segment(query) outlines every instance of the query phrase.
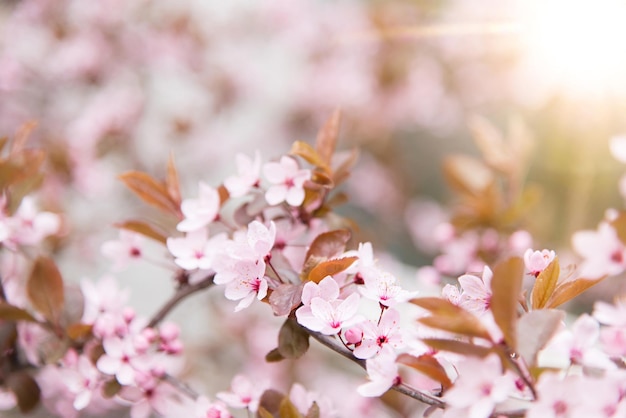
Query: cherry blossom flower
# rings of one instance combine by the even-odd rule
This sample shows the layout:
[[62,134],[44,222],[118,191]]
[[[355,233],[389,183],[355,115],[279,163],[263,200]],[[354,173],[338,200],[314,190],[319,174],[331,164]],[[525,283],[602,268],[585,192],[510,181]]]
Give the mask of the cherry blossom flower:
[[81,281],[80,286],[85,300],[84,311],[82,319],[83,323],[90,324],[94,324],[102,320],[103,314],[121,314],[121,313],[127,302],[129,295],[128,289],[121,290],[118,286],[117,280],[111,275],[104,276],[96,283],[86,279]]
[[204,396],[199,396],[195,403],[195,411],[194,418],[232,418],[232,416],[223,403],[218,401],[214,402],[209,401],[209,399]]
[[584,259],[580,267],[580,276],[590,279],[599,278],[605,275],[616,275],[622,272],[626,269],[626,248],[619,239],[613,227],[608,222],[601,222],[596,231],[585,230],[576,232],[572,238],[572,244],[574,248]]
[[515,389],[515,380],[511,374],[502,374],[500,361],[496,354],[491,354],[483,359],[469,357],[457,365],[459,376],[452,387],[444,396],[445,401],[452,407],[447,416],[459,416],[459,409],[464,410],[464,416],[471,418],[486,418],[490,416],[495,406],[506,399]]
[[540,251],[534,251],[531,249],[527,249],[524,254],[524,260],[526,269],[532,274],[536,277],[553,261],[556,255],[554,251],[545,249]]
[[91,401],[93,394],[101,388],[102,375],[87,357],[81,355],[78,358],[74,369],[68,369],[68,373],[64,374],[64,381],[70,391],[76,395],[73,405],[76,410],[81,410],[87,407]]
[[119,271],[125,268],[131,260],[140,259],[143,255],[143,246],[144,238],[140,234],[123,229],[121,229],[119,233],[119,239],[104,242],[101,247],[102,254],[113,261],[113,269]]
[[295,207],[301,205],[304,200],[305,192],[303,187],[305,182],[310,179],[311,175],[310,170],[306,169],[300,169],[297,162],[293,158],[286,156],[282,156],[280,162],[274,162],[266,163],[263,167],[263,173],[265,177],[272,185],[268,189],[265,195],[266,201],[271,205],[278,205],[284,201],[288,204]]
[[581,406],[589,394],[590,387],[586,387],[582,384],[580,376],[570,375],[561,380],[556,374],[550,372],[546,372],[542,374],[536,387],[538,394],[538,400],[532,403],[526,414],[526,418],[588,418],[588,416],[581,414],[584,412]]
[[258,408],[260,398],[266,386],[264,383],[259,384],[258,382],[254,384],[247,378],[242,375],[237,375],[232,379],[230,391],[217,392],[216,397],[231,407],[238,409],[245,408],[255,413]]
[[224,182],[224,186],[228,191],[231,197],[240,197],[245,195],[254,186],[258,185],[261,166],[261,159],[259,151],[257,150],[254,156],[254,160],[243,154],[237,154],[236,157],[237,175],[226,178]]
[[149,379],[140,386],[123,386],[118,396],[122,399],[131,403],[130,414],[131,418],[147,418],[151,415],[153,411],[162,416],[168,416],[168,412],[174,403],[174,397],[176,394],[171,386],[161,383],[155,379]]
[[274,245],[276,234],[276,227],[274,222],[270,222],[269,228],[260,222],[255,220],[248,224],[247,232],[246,236],[248,244],[257,256],[263,258],[269,254]]
[[222,249],[227,239],[226,234],[222,233],[208,239],[208,231],[205,227],[196,230],[188,232],[185,237],[177,238],[169,237],[167,240],[167,247],[170,252],[175,258],[175,263],[180,267],[186,270],[205,269],[209,269],[213,267],[213,263],[215,258]]
[[328,418],[336,416],[333,409],[331,402],[328,398],[321,396],[317,393],[308,391],[300,384],[296,383],[291,388],[289,392],[289,399],[303,416],[307,414],[315,402],[319,409],[319,418]]
[[310,306],[311,300],[315,297],[320,297],[328,302],[336,300],[340,294],[340,289],[338,284],[332,276],[327,276],[318,283],[308,281],[303,287],[301,299],[304,307]]
[[615,300],[615,304],[612,305],[602,301],[595,302],[593,315],[601,324],[610,325],[600,330],[600,340],[605,351],[608,355],[615,356],[621,356],[626,355],[626,298],[622,297]]
[[366,361],[366,368],[368,375],[369,382],[361,385],[356,389],[361,396],[370,397],[376,397],[380,396],[393,386],[400,383],[401,379],[398,372],[398,367],[395,361],[396,357],[394,350],[387,345],[378,355]]
[[381,272],[377,275],[368,275],[362,279],[364,279],[364,286],[359,286],[359,291],[365,298],[376,301],[382,305],[389,307],[401,302],[404,302],[416,296],[418,292],[409,292],[396,285],[396,278],[388,272]]
[[299,309],[296,312],[296,318],[300,324],[309,329],[320,332],[326,335],[333,335],[338,333],[343,326],[349,326],[351,322],[356,320],[355,318],[359,305],[359,294],[353,293],[344,300],[334,300],[329,302],[320,297],[313,297],[310,302],[310,311]]
[[96,366],[101,372],[110,375],[114,375],[119,383],[123,385],[131,385],[135,383],[135,377],[138,372],[147,370],[147,366],[146,359],[141,356],[131,338],[122,338],[113,337],[104,339],[103,346],[105,352],[97,361]]
[[228,283],[225,290],[225,297],[230,300],[240,300],[239,304],[236,306],[235,311],[239,311],[251,305],[255,297],[261,300],[267,295],[268,287],[267,281],[264,277],[266,267],[264,263],[257,260],[241,260],[236,262],[233,271],[238,273],[236,278]]
[[203,182],[199,182],[199,197],[195,199],[186,199],[181,202],[181,211],[186,218],[177,225],[177,229],[182,232],[189,232],[206,226],[217,218],[220,207],[220,198],[217,190]]
[[458,287],[452,284],[446,284],[442,290],[442,297],[455,305],[460,305],[462,301],[462,296],[461,292]]
[[13,242],[20,245],[36,245],[45,238],[58,232],[61,225],[61,219],[59,215],[49,212],[39,212],[36,207],[34,199],[30,196],[26,196],[22,201],[18,209],[14,215],[7,220],[11,233],[8,239]]
[[400,316],[399,312],[392,308],[389,308],[383,311],[381,318],[378,324],[368,321],[360,324],[363,334],[362,341],[357,345],[353,351],[354,356],[361,359],[367,359],[379,353],[384,346],[389,345],[394,348],[401,348],[403,344],[402,334],[399,328],[399,324]]
[[481,278],[471,274],[465,274],[458,278],[459,283],[463,291],[461,298],[460,306],[471,312],[478,314],[485,312],[490,306],[492,294],[490,286],[493,273],[489,267],[485,266]]

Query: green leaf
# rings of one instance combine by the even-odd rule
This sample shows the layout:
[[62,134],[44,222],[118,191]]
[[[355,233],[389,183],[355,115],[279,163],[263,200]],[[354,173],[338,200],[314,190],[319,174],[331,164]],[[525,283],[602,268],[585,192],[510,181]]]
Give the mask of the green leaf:
[[491,305],[491,309],[496,323],[503,333],[505,342],[515,350],[517,339],[516,329],[518,316],[518,304],[521,296],[521,292],[524,270],[524,263],[522,259],[518,257],[513,257],[495,266],[491,283],[492,292]]
[[348,268],[358,260],[358,257],[343,257],[345,258],[327,260],[320,263],[315,266],[309,273],[308,277],[308,281],[311,281],[315,283],[318,283],[327,276],[332,276],[341,272],[342,272]]
[[291,359],[296,359],[302,356],[309,349],[309,335],[307,331],[292,318],[288,318],[281,327],[278,338],[278,351],[284,358]]
[[410,302],[416,305],[431,312],[432,316],[419,318],[418,322],[433,328],[442,330],[471,337],[476,337],[491,340],[491,337],[488,331],[476,316],[460,307],[444,299],[433,297],[412,299]]
[[0,302],[0,319],[4,320],[13,321],[17,321],[22,320],[30,322],[37,322],[37,320],[28,312],[21,308],[9,304],[5,302]]
[[431,355],[425,354],[416,357],[407,353],[403,353],[398,356],[395,362],[403,364],[412,368],[436,381],[441,383],[444,390],[452,386],[452,383],[443,367],[436,358]]
[[554,259],[537,277],[531,293],[531,301],[533,309],[540,309],[544,307],[552,295],[556,288],[560,272],[560,268],[557,256]]
[[60,316],[64,308],[64,285],[62,277],[56,265],[53,260],[45,257],[38,257],[35,262],[29,278],[26,284],[26,289],[28,297],[33,307],[45,317],[49,321],[54,324],[58,324]]
[[37,383],[34,378],[24,371],[18,371],[9,374],[5,380],[6,386],[15,394],[20,412],[27,413],[33,410],[38,404],[40,400],[41,391]]

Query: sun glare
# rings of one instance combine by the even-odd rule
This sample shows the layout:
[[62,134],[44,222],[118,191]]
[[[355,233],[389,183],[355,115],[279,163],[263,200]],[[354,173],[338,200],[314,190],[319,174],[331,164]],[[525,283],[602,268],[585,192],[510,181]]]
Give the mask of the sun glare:
[[534,64],[569,90],[575,90],[579,92],[615,92],[626,93],[626,2],[622,0],[552,0],[550,1],[536,2],[529,14],[526,24],[526,40],[530,57]]

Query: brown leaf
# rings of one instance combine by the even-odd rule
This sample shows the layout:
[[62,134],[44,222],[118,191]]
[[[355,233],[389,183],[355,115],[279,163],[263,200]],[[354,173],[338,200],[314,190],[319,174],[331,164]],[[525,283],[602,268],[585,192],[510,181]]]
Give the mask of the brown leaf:
[[17,154],[23,151],[28,140],[32,132],[37,126],[37,122],[33,121],[30,121],[20,126],[12,142],[10,152],[10,156],[13,157]]
[[147,173],[136,171],[130,171],[120,175],[119,177],[129,189],[130,189],[141,199],[146,203],[166,213],[179,217],[180,213],[180,207],[172,198],[169,194],[165,184],[155,179]]
[[45,257],[39,257],[35,262],[26,285],[27,294],[34,308],[53,324],[58,324],[62,312],[64,307],[64,285],[62,277],[54,261]]
[[321,262],[314,267],[309,273],[308,277],[308,281],[311,281],[315,283],[318,283],[327,276],[332,276],[341,272],[342,272],[351,266],[354,262],[358,260],[358,257],[352,256],[354,257],[346,257],[338,259],[333,259]]
[[281,402],[279,408],[279,418],[302,418],[302,416],[295,406],[286,395]]
[[320,409],[317,403],[317,402],[314,401],[309,409],[306,414],[305,418],[320,418]]
[[66,333],[69,338],[73,340],[80,340],[84,339],[90,335],[93,327],[92,325],[79,323],[76,323],[71,325],[66,328]]
[[262,393],[259,403],[259,412],[262,408],[270,415],[261,415],[257,411],[257,417],[265,418],[266,416],[275,418],[279,416],[280,406],[282,401],[285,397],[285,395],[273,389],[267,389]]
[[220,206],[222,205],[229,199],[230,195],[230,194],[224,185],[223,184],[219,186],[218,187],[217,189],[220,200]]
[[315,166],[320,168],[326,172],[330,174],[331,172],[330,168],[323,159],[312,146],[305,142],[301,141],[295,141],[291,147],[290,154],[298,156],[302,158],[306,161]]
[[491,353],[492,349],[488,347],[476,345],[471,343],[455,340],[443,339],[427,338],[422,340],[427,345],[439,351],[446,351],[469,356],[481,357],[481,358],[485,357]]
[[555,333],[558,329],[565,316],[565,312],[558,310],[553,310],[543,309],[529,312],[522,316],[518,323],[517,336],[518,334],[518,346],[516,351],[524,360],[527,366],[531,367],[536,365],[536,361],[537,353],[542,349]]
[[319,234],[312,242],[305,256],[305,260],[307,260],[312,256],[320,257],[326,259],[335,258],[344,252],[345,247],[351,236],[350,230],[345,229],[339,229]]
[[0,302],[0,319],[10,321],[18,321],[22,320],[30,322],[38,322],[30,313],[23,309],[5,302]]
[[532,309],[540,309],[544,307],[552,295],[556,288],[560,272],[560,268],[557,256],[553,261],[538,275],[534,284],[531,294]]
[[23,182],[28,181],[31,177],[35,177],[39,173],[45,158],[45,154],[42,150],[36,149],[28,149],[20,152],[18,155],[12,156],[10,160],[0,160],[0,190],[4,190],[13,185]]
[[178,206],[180,206],[182,199],[180,189],[178,173],[174,161],[173,154],[170,154],[168,161],[167,170],[167,174],[165,182],[167,192],[172,201]]
[[339,185],[346,180],[349,176],[352,168],[355,164],[358,158],[359,154],[358,149],[353,148],[349,153],[341,156],[341,161],[338,165],[333,174],[333,179],[335,186]]
[[314,169],[311,173],[311,177],[310,181],[314,184],[308,183],[308,184],[314,187],[319,186],[316,188],[330,188],[334,187],[334,183],[332,179],[328,174],[323,171],[319,169]]
[[496,323],[503,333],[506,343],[515,350],[517,337],[516,330],[518,315],[518,303],[521,293],[524,270],[524,263],[522,259],[518,257],[513,257],[496,265],[493,271],[493,277],[491,283],[492,292],[491,305],[491,309]]
[[40,400],[41,391],[37,383],[34,378],[24,371],[18,371],[12,373],[7,376],[4,383],[15,395],[17,399],[18,407],[22,413],[27,413],[33,410],[38,404]]
[[117,395],[122,388],[121,384],[114,378],[110,380],[105,382],[102,386],[102,396],[106,399],[110,399]]
[[341,113],[339,110],[335,110],[331,116],[320,130],[317,135],[315,148],[318,154],[328,167],[330,166],[332,157],[335,150],[339,132],[341,120]]
[[581,278],[561,283],[557,285],[557,287],[552,296],[545,306],[547,308],[555,308],[572,299],[603,280],[607,276],[604,276],[598,279],[587,279]]
[[474,158],[463,155],[453,155],[445,158],[443,165],[444,175],[450,186],[457,191],[464,194],[476,196],[481,194],[487,187],[494,182],[493,172],[480,161]]
[[300,304],[301,300],[302,290],[304,284],[302,283],[297,285],[291,284],[281,284],[273,291],[269,298],[270,305],[272,308],[274,315],[279,316],[283,316],[287,315]]
[[278,338],[278,351],[284,358],[291,359],[296,359],[302,356],[309,349],[309,335],[307,331],[292,318],[288,318],[281,327]]
[[480,320],[476,316],[460,307],[444,299],[433,297],[412,299],[411,302],[431,312],[432,316],[419,318],[419,322],[432,328],[438,329],[471,337],[476,337],[491,340],[489,333]]
[[257,411],[256,417],[259,418],[274,418],[274,415],[272,414],[263,407],[259,407],[259,408]]
[[277,362],[281,361],[285,359],[285,357],[281,355],[277,347],[266,354],[265,358],[266,362],[270,363]]
[[403,364],[412,368],[442,384],[443,390],[453,386],[444,368],[434,356],[425,354],[416,357],[407,353],[403,353],[398,356],[395,362]]
[[146,222],[137,220],[130,220],[119,223],[116,223],[114,226],[118,228],[125,229],[142,235],[148,238],[152,239],[165,245],[167,241],[167,236],[163,232],[159,231],[154,227]]

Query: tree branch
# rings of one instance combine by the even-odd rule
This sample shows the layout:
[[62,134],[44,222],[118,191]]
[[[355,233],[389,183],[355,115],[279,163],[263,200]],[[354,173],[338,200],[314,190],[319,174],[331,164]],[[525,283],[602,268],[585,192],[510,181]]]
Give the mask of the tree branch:
[[200,281],[193,284],[187,284],[180,288],[156,314],[152,318],[146,326],[152,328],[159,324],[169,313],[169,312],[183,300],[189,296],[201,290],[209,287],[213,285],[213,279],[216,273],[211,273]]

